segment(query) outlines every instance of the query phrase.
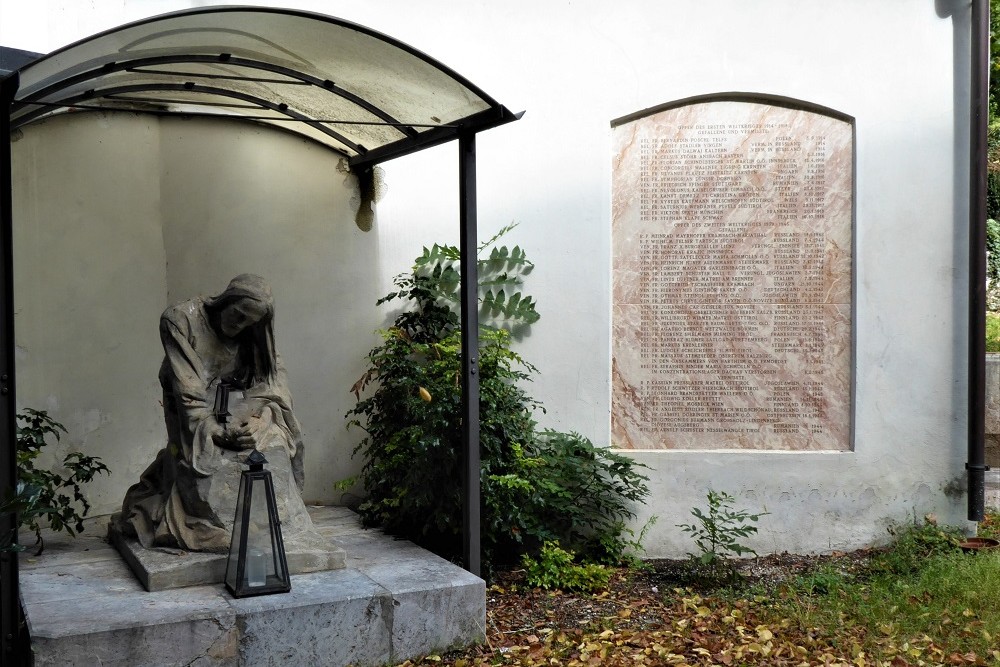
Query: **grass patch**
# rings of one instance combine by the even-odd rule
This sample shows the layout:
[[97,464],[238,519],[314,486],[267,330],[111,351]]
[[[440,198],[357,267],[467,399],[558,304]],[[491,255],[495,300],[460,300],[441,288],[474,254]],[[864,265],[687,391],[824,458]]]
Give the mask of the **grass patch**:
[[900,530],[892,547],[877,553],[862,571],[850,573],[827,566],[798,577],[777,591],[767,605],[777,618],[792,618],[802,633],[855,655],[862,651],[871,658],[888,662],[896,658],[948,662],[955,656],[975,655],[978,660],[1000,660],[1000,653],[993,653],[1000,644],[1000,554],[984,552],[968,555],[956,547],[951,533],[932,524]]
[[[557,591],[528,584],[524,570],[505,572],[488,591],[486,644],[443,655],[432,655],[402,663],[406,667],[495,667],[499,665],[589,667],[650,667],[662,665],[765,667],[823,665],[862,667],[906,667],[950,665],[1000,666],[1000,553],[964,554],[957,546],[957,532],[928,523],[895,529],[892,547],[808,558],[782,554],[745,562],[738,580],[696,590],[687,586],[693,561],[652,561],[641,571],[618,569],[601,592]],[[981,536],[1000,529],[1000,514],[993,512],[980,525]]]
[[995,353],[1000,352],[1000,313],[986,311],[986,353]]

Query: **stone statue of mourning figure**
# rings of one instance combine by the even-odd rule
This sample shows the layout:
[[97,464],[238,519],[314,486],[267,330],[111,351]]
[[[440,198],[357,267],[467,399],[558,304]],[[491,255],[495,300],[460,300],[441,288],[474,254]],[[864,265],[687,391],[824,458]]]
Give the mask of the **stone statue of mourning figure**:
[[[270,288],[261,277],[247,273],[234,278],[220,295],[208,298],[194,298],[167,308],[160,320],[160,336],[165,354],[159,373],[167,441],[136,484],[127,491],[120,514],[113,518],[112,535],[120,549],[131,539],[141,544],[141,550],[201,552],[224,554],[229,550],[240,478],[247,457],[255,448],[266,456],[272,479],[291,573],[343,567],[343,552],[317,534],[301,498],[304,450],[301,429],[294,414],[284,368],[274,344],[274,306]],[[218,384],[230,385],[230,419],[221,421],[214,410]],[[137,563],[122,551],[135,571]],[[209,577],[221,581],[221,574]]]

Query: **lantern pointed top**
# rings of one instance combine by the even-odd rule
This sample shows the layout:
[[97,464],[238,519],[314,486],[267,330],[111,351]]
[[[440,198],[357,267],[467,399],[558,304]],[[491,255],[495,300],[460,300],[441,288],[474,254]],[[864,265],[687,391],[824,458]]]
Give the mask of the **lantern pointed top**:
[[267,463],[267,460],[261,452],[255,449],[250,454],[244,462],[249,465],[251,470],[260,470],[263,468],[263,464]]

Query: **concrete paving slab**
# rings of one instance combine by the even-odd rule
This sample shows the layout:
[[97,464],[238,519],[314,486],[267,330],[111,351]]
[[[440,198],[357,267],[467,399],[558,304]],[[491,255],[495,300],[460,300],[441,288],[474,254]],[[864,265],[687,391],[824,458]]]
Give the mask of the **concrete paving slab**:
[[349,510],[342,508],[309,508],[315,523],[349,554],[345,569],[293,575],[291,593],[234,600],[220,583],[147,593],[120,559],[93,559],[96,552],[80,552],[81,562],[72,563],[72,549],[64,546],[22,565],[21,588],[37,665],[113,665],[124,667],[151,665],[197,665],[201,667],[253,665],[380,665],[483,640],[485,632],[485,584],[478,578],[408,542],[396,540],[377,531],[363,529]]

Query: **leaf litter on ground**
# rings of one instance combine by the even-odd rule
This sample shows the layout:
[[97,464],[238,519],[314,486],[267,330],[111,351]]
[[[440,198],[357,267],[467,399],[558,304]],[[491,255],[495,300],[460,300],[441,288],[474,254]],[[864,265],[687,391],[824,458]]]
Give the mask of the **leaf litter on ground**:
[[[896,667],[947,665],[1000,665],[1000,639],[993,650],[982,652],[955,650],[928,634],[909,635],[888,622],[874,629],[843,615],[836,627],[809,624],[795,610],[796,599],[782,599],[782,585],[802,575],[832,568],[847,575],[863,572],[875,549],[821,556],[774,555],[738,561],[739,583],[736,587],[719,587],[718,583],[692,580],[688,561],[650,560],[641,569],[617,569],[607,588],[596,595],[528,588],[520,571],[501,573],[487,589],[487,625],[484,643],[462,650],[405,661],[400,666],[441,665],[468,667],[492,665],[636,667],[646,665],[726,665]],[[976,612],[968,608],[961,617],[966,635],[986,631],[977,628]]]

